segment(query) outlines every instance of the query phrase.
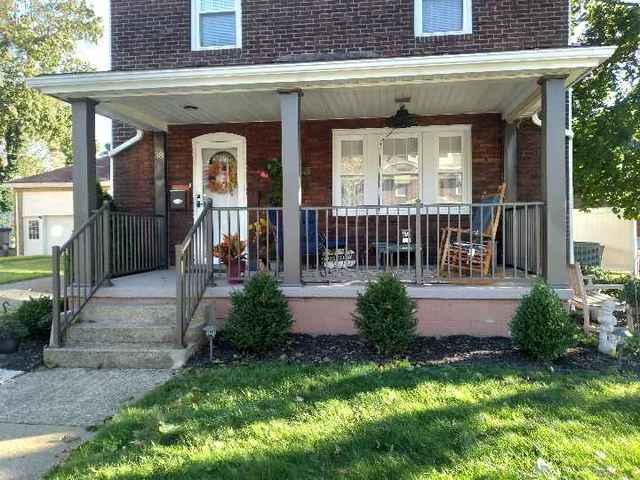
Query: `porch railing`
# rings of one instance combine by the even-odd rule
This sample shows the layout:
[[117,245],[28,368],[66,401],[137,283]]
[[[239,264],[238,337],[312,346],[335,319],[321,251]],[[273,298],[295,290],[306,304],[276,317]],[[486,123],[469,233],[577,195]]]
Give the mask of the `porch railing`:
[[[317,207],[301,207],[300,212],[300,244],[299,249],[302,281],[309,283],[326,283],[370,280],[383,272],[391,272],[403,281],[417,283],[479,282],[497,280],[523,280],[542,275],[542,223],[544,204],[539,202],[517,203],[422,204],[389,206]],[[226,239],[233,238],[241,244],[243,254],[229,258],[214,258],[214,278],[234,282],[260,271],[266,271],[279,278],[283,270],[284,262],[282,211],[278,208],[229,208],[211,208],[212,246],[221,244]]]
[[176,346],[181,349],[184,345],[184,335],[206,289],[213,275],[212,246],[213,233],[211,204],[209,200],[205,206],[190,230],[181,244],[176,245],[175,257],[176,273]]
[[369,280],[383,272],[391,272],[403,281],[417,283],[479,282],[495,280],[517,280],[542,275],[542,222],[544,204],[539,202],[525,203],[511,203],[427,204],[387,206],[323,207],[305,207],[301,209],[303,227],[301,235],[302,279],[307,282],[337,282]]
[[160,247],[164,233],[164,217],[153,215],[139,215],[113,211],[109,203],[105,202],[62,246],[54,246],[52,250],[52,268],[53,284],[52,295],[53,307],[50,346],[55,349],[61,345],[66,329],[77,317],[87,303],[101,286],[108,284],[113,277],[157,269],[161,267],[162,259]]

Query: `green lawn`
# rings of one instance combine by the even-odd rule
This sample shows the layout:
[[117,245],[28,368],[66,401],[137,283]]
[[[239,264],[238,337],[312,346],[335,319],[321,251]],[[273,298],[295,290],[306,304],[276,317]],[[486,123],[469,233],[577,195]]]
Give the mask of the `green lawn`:
[[3,284],[43,277],[51,275],[51,256],[29,256],[27,257],[6,257],[0,258],[0,284]]
[[73,453],[66,463],[49,474],[48,479],[492,479],[536,478],[533,466],[539,457],[552,465],[552,479],[640,478],[640,382],[614,373],[555,373],[548,370],[520,370],[504,367],[413,367],[403,363],[389,365],[361,364],[304,366],[270,363],[188,371],[154,392],[137,405],[125,409],[99,430],[96,438]]

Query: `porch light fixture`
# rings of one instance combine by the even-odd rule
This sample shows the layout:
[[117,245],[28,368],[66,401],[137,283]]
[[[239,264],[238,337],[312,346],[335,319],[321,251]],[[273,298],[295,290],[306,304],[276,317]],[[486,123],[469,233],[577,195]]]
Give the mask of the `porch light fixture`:
[[185,105],[183,108],[186,110],[192,110],[192,111],[200,109],[199,108],[199,107],[192,105]]
[[409,113],[404,104],[402,104],[394,115],[386,119],[385,126],[391,128],[395,129],[412,127],[417,125],[417,120],[416,115]]

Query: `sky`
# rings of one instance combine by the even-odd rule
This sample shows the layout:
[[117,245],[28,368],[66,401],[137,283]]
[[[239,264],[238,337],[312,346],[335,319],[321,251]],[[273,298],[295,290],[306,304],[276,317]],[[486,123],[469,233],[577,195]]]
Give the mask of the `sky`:
[[[85,60],[91,63],[99,71],[105,71],[110,70],[110,49],[109,34],[110,30],[109,17],[109,0],[86,0],[93,8],[96,15],[102,19],[103,27],[103,35],[97,44],[92,44],[88,42],[82,42],[77,46],[78,54]],[[101,147],[106,143],[111,143],[111,120],[105,117],[98,115],[96,117],[96,140]]]

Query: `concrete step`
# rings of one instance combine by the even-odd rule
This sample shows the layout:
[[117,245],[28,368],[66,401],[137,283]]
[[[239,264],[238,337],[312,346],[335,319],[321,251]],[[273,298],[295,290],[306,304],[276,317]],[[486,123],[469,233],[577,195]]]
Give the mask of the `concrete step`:
[[[103,344],[120,343],[143,344],[163,344],[172,345],[175,340],[175,318],[171,324],[165,323],[155,324],[136,319],[125,321],[103,320],[99,321],[85,320],[76,322],[70,326],[65,335],[65,346],[71,346],[85,344]],[[203,335],[202,329],[205,322],[204,315],[193,319],[185,335],[185,342],[190,343],[202,341]]]
[[94,343],[99,344],[123,343],[144,344],[171,344],[175,338],[175,327],[167,325],[146,325],[124,324],[120,322],[98,322],[84,321],[73,325],[66,331],[65,346],[71,346]]
[[167,345],[149,344],[112,343],[107,345],[101,344],[82,344],[74,346],[67,346],[55,349],[47,347],[44,351],[44,362],[47,367],[84,368],[129,368],[152,369],[174,369],[181,368],[195,352],[197,348],[196,344],[191,344],[181,350]]
[[88,321],[92,321],[96,322],[105,321],[129,323],[134,322],[141,326],[144,325],[174,325],[176,320],[176,304],[175,299],[109,299],[97,298],[99,299],[92,299],[83,309],[78,318],[79,322]]

